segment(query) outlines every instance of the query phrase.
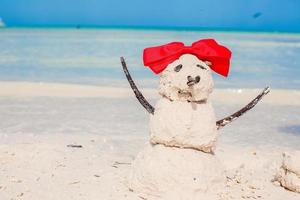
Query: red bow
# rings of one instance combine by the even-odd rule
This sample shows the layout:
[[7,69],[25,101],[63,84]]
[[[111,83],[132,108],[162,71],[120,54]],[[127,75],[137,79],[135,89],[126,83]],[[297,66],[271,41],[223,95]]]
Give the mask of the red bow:
[[181,55],[186,54],[192,54],[196,56],[202,60],[211,62],[213,64],[209,67],[216,72],[226,77],[227,77],[229,70],[231,51],[227,48],[218,44],[214,39],[204,39],[193,43],[191,46],[184,46],[184,43],[180,42],[174,42],[166,44],[161,46],[151,47],[144,49],[143,56],[144,65],[149,67],[153,72],[157,74],[163,71],[167,66],[169,64],[178,59]]

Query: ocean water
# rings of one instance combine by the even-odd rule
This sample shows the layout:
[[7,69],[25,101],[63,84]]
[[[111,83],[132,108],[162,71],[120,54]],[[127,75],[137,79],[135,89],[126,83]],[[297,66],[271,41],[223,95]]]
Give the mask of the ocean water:
[[142,87],[157,87],[158,76],[153,74],[150,70],[143,66],[142,59],[142,51],[146,47],[164,44],[173,41],[182,41],[188,45],[199,39],[206,38],[214,38],[220,43],[230,48],[233,54],[229,78],[225,78],[215,74],[214,77],[216,88],[259,88],[268,85],[273,88],[290,89],[300,89],[300,34],[272,33],[213,32],[207,31],[136,30],[132,29],[62,29],[46,28],[42,29],[34,28],[11,28],[9,29],[0,29],[0,81],[22,81],[45,82],[54,82],[129,87],[124,77],[119,60],[120,55],[125,57],[129,68],[138,85]]

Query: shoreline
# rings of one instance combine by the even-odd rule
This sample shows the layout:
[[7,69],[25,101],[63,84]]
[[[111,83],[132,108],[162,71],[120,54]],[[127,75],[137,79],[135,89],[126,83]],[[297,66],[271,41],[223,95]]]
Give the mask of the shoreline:
[[[76,84],[52,83],[20,82],[10,82],[0,81],[0,97],[40,97],[48,97],[71,98],[134,98],[134,95],[129,86],[123,87],[97,86],[92,86]],[[218,103],[245,103],[254,98],[263,88],[259,89],[232,89],[215,89],[212,94],[212,101]],[[263,102],[272,105],[287,105],[300,106],[300,90],[284,89],[271,89],[271,92],[264,98]],[[158,91],[156,88],[140,88],[141,92],[145,95],[146,98],[155,99],[159,98]]]

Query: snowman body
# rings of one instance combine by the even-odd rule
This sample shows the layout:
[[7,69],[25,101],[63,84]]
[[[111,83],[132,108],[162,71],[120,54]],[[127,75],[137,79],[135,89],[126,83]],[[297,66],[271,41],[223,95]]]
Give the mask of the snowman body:
[[160,144],[147,144],[145,148],[139,153],[133,163],[129,177],[129,188],[140,196],[146,199],[181,200],[210,199],[218,199],[214,196],[208,196],[212,194],[218,195],[218,192],[222,191],[226,184],[226,178],[224,169],[221,162],[217,159],[215,155],[192,149],[186,148],[170,147]]
[[209,101],[202,103],[196,104],[196,103],[180,101],[171,101],[165,98],[161,98],[156,105],[155,114],[150,117],[150,140],[152,144],[164,144],[165,146],[185,148],[190,148],[206,152],[211,152],[214,150],[217,137],[216,120],[212,105]]
[[159,93],[163,97],[157,101],[154,114],[150,118],[150,143],[138,155],[133,163],[129,179],[129,188],[137,193],[148,198],[153,197],[165,199],[181,199],[212,198],[205,196],[209,190],[213,190],[217,191],[217,188],[223,188],[226,179],[222,165],[213,153],[215,147],[217,135],[216,120],[212,106],[209,100],[209,94],[212,92],[213,86],[211,71],[207,63],[190,54],[184,54],[176,60],[168,65],[166,69],[161,73]]

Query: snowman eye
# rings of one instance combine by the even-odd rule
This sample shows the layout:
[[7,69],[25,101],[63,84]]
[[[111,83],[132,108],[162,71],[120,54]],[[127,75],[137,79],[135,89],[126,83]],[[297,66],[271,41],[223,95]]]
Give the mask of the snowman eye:
[[184,65],[181,64],[177,65],[174,69],[175,72],[179,72],[182,68],[183,66]]
[[207,70],[207,68],[199,64],[197,64],[197,67],[200,67],[202,69]]

